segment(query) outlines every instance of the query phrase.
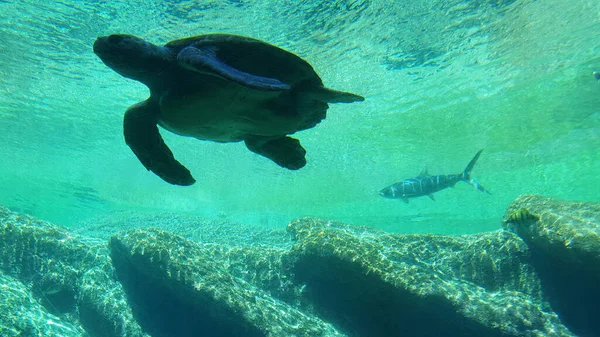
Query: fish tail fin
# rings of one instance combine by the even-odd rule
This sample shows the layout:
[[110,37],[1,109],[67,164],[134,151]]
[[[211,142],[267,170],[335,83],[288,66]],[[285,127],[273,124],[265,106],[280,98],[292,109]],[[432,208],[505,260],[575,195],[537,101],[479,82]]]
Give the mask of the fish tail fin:
[[489,195],[493,195],[481,185],[474,179],[470,178],[467,182],[476,188],[480,191],[485,193]]
[[477,161],[483,150],[483,149],[478,152],[477,153],[469,163],[463,172],[463,179],[467,181],[470,179],[470,174],[474,167]]
[[480,191],[488,194],[491,195],[491,193],[487,190],[475,180],[471,178],[470,174],[483,150],[483,149],[478,152],[477,153],[469,163],[465,169],[462,174],[462,179],[476,188]]

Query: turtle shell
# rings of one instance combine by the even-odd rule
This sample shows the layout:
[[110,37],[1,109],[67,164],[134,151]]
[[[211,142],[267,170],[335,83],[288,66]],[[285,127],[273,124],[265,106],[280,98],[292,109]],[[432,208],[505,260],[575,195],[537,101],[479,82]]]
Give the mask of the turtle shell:
[[292,86],[302,85],[307,86],[323,86],[322,81],[309,63],[296,55],[285,50],[262,41],[242,36],[226,34],[208,34],[175,40],[168,43],[164,46],[176,54],[184,48],[190,46],[196,47],[209,46],[214,46],[217,58],[232,67],[254,75],[277,79]]

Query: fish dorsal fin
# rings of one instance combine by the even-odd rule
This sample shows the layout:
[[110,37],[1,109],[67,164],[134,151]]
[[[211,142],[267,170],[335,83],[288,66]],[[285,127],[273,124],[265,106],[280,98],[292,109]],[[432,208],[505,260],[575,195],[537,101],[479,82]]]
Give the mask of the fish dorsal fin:
[[427,167],[424,167],[417,177],[422,177],[430,175],[428,174],[428,170]]

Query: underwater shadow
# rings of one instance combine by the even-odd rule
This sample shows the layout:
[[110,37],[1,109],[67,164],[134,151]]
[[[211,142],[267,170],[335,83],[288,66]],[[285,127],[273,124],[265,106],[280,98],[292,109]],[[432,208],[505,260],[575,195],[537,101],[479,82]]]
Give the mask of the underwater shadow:
[[572,264],[558,263],[547,255],[533,252],[532,257],[532,262],[540,277],[543,291],[552,308],[559,316],[562,322],[575,334],[580,337],[595,337],[600,336],[600,289],[600,278],[595,273]]

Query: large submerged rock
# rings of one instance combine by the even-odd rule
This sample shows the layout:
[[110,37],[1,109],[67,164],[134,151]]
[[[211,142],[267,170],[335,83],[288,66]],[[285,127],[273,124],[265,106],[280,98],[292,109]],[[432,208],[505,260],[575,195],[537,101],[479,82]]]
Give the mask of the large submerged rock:
[[0,274],[0,336],[5,337],[34,336],[61,337],[65,336],[74,337],[84,336],[84,330],[52,314],[34,298],[28,288],[23,284],[17,280],[4,274]]
[[288,227],[298,241],[290,253],[289,267],[297,282],[306,284],[305,296],[315,305],[319,313],[353,335],[366,336],[572,336],[543,300],[539,280],[531,266],[528,248],[517,236],[505,231],[457,237],[430,235],[394,235],[366,228],[359,228],[337,223],[305,219],[290,223]]
[[135,317],[152,336],[264,336],[275,337],[298,336],[344,336],[331,326],[318,318],[302,312],[287,304],[268,295],[268,293],[229,273],[224,262],[212,258],[214,247],[192,242],[181,237],[161,230],[148,229],[128,231],[112,237],[109,245],[112,259],[120,281],[124,286],[133,305]]
[[577,335],[591,337],[600,336],[600,204],[562,201],[535,195],[521,195],[509,206],[505,215],[505,227],[519,235],[530,247],[533,258],[532,264],[540,275],[544,291],[553,307]]
[[536,254],[543,255],[559,263],[568,265],[575,269],[581,268],[585,269],[593,275],[600,278],[600,203],[588,203],[561,201],[536,195],[521,195],[508,208],[505,215],[505,227],[522,237]]
[[[88,334],[95,337],[130,336],[145,336],[134,319],[128,305],[123,303],[124,293],[120,284],[116,283],[112,276],[112,269],[105,243],[83,237],[72,233],[65,228],[29,217],[11,212],[0,206],[0,275],[10,276],[21,284],[26,294],[38,303],[33,312],[11,311],[19,315],[30,315],[41,317],[38,313],[44,311],[61,319],[64,325],[83,326]],[[52,332],[47,319],[29,320],[27,325],[15,325],[13,330],[15,336],[32,336],[29,332],[45,332],[37,335],[50,336]],[[65,329],[56,336],[80,336],[81,332],[76,329]],[[19,306],[18,301],[24,300],[14,296],[6,299],[5,306]],[[20,317],[25,322],[27,317]]]

